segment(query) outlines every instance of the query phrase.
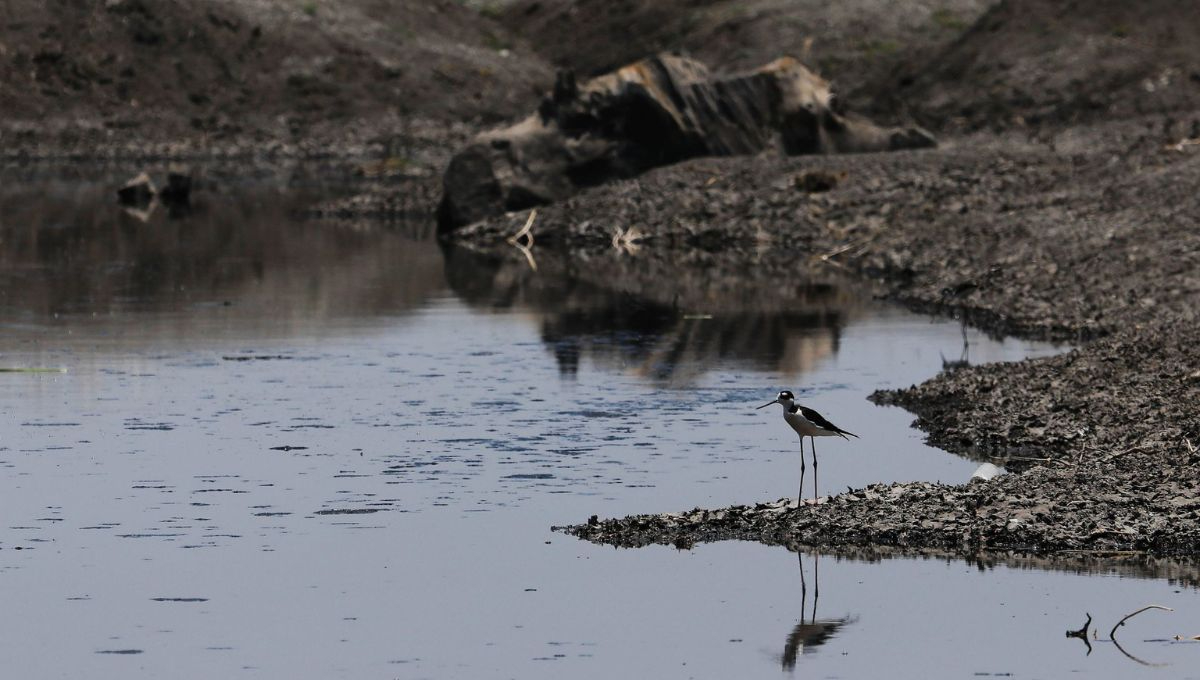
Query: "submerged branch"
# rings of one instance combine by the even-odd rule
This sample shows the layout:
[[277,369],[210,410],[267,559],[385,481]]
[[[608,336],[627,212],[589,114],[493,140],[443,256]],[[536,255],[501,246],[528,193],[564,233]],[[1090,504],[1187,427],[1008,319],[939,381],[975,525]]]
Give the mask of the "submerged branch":
[[1142,612],[1152,609],[1165,610],[1163,611],[1173,612],[1174,610],[1170,608],[1158,605],[1148,605],[1129,614],[1124,617],[1114,626],[1110,632],[1110,638],[1115,644],[1115,633],[1119,627],[1124,625],[1125,621]]
[[1151,662],[1144,660],[1133,655],[1128,652],[1118,643],[1116,639],[1112,639],[1111,641],[1116,648],[1124,655],[1128,658],[1142,665],[1152,667],[1164,667],[1170,665],[1165,663]]

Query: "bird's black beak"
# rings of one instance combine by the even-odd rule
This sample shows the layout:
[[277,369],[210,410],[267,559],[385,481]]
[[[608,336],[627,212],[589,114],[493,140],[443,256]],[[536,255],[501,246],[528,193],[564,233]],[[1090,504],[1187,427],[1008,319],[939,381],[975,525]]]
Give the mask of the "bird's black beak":
[[756,407],[756,410],[778,403],[778,399],[777,399],[758,407]]

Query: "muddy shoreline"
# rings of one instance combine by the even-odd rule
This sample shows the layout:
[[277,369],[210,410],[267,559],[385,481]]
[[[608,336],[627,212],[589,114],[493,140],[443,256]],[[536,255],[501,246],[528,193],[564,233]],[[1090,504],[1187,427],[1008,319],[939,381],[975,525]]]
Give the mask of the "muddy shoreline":
[[[533,253],[558,249],[581,253],[601,280],[614,258],[685,261],[707,256],[717,268],[784,276],[804,268],[836,268],[873,282],[883,296],[916,309],[956,315],[993,332],[1071,341],[1078,349],[1056,358],[962,368],[908,389],[873,393],[875,403],[904,406],[935,445],[948,451],[996,461],[1015,474],[959,486],[918,483],[877,486],[836,495],[818,507],[786,508],[773,504],[601,520],[561,528],[574,536],[613,545],[678,544],[734,539],[833,547],[879,545],[913,550],[938,549],[965,555],[1001,550],[1042,554],[1066,551],[1128,550],[1167,555],[1194,554],[1200,534],[1200,352],[1192,341],[1200,292],[1200,240],[1189,217],[1200,213],[1200,201],[1186,189],[1200,179],[1200,159],[1189,148],[1172,145],[1171,121],[1145,119],[1088,131],[1066,130],[1041,143],[1002,137],[964,138],[931,152],[790,159],[776,156],[699,160],[652,172],[636,180],[601,188],[539,211]],[[475,248],[498,248],[526,219],[521,214],[485,221],[455,235]],[[804,193],[797,178],[811,172],[832,173],[844,179],[828,192]],[[612,241],[617,224],[638,228],[635,253]]]

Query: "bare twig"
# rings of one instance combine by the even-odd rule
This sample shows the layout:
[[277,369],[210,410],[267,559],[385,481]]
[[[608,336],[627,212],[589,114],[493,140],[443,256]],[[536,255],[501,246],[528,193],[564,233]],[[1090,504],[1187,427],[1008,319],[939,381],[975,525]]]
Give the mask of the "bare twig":
[[1136,451],[1144,451],[1147,447],[1152,446],[1153,442],[1149,442],[1130,447],[1120,451],[1111,454],[1098,461],[1103,463],[1112,461],[1114,459]]
[[832,265],[841,269],[846,270],[850,269],[846,265],[836,260],[827,258],[822,256],[818,258],[823,264]]
[[533,271],[537,272],[537,265],[532,253],[531,249],[534,244],[534,239],[532,228],[537,216],[537,208],[531,210],[528,218],[523,227],[513,235],[506,239],[507,242],[515,247],[522,253],[530,267]]
[[1151,609],[1156,609],[1171,612],[1175,611],[1170,608],[1158,605],[1148,605],[1129,614],[1124,617],[1114,626],[1110,632],[1110,637],[1115,643],[1115,633],[1119,627],[1123,626],[1126,620],[1127,620],[1138,614]]
[[861,243],[857,242],[852,242],[820,256],[821,261],[827,261],[832,258],[844,253],[852,249]]
[[642,234],[636,226],[625,229],[618,227],[615,231],[612,240],[612,245],[617,251],[631,254],[636,254],[641,247],[636,242],[644,238]]
[[1124,655],[1128,658],[1142,665],[1152,667],[1163,667],[1169,665],[1165,663],[1158,663],[1146,661],[1133,655],[1128,652],[1114,639],[1110,640],[1116,648]]
[[614,232],[612,239],[612,247],[620,251],[622,239],[624,235],[624,229],[620,227],[617,227]]
[[523,244],[525,248],[531,248],[534,244],[534,237],[531,229],[535,221],[537,214],[537,208],[531,210],[528,219],[522,228],[512,236],[507,239],[509,244],[520,246],[523,238],[528,240]]
[[832,264],[839,266],[845,266],[833,259],[838,256],[852,251],[864,249],[876,238],[877,234],[872,234],[867,236],[853,241],[826,253],[815,256],[815,259],[823,263]]
[[1180,152],[1184,151],[1186,147],[1191,146],[1200,145],[1200,139],[1192,138],[1185,138],[1174,144],[1169,144],[1164,147],[1165,150],[1171,150]]
[[523,254],[532,271],[537,272],[538,266],[530,248],[519,243],[512,244]]

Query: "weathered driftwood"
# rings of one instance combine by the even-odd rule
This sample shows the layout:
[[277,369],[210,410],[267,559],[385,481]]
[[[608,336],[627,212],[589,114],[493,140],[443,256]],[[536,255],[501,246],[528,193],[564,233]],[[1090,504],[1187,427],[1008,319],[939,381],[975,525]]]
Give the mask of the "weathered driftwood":
[[577,86],[571,73],[560,73],[552,94],[545,99],[537,112],[514,126],[481,134],[453,157],[444,175],[444,192],[439,211],[439,225],[443,232],[505,211],[518,210],[567,198],[581,188],[636,175],[651,168],[698,156],[752,154],[777,144],[788,154],[866,152],[935,146],[933,136],[918,128],[884,128],[840,109],[829,83],[789,56],[781,58],[757,70],[730,76],[713,75],[704,64],[684,57],[664,54],[645,59]]

